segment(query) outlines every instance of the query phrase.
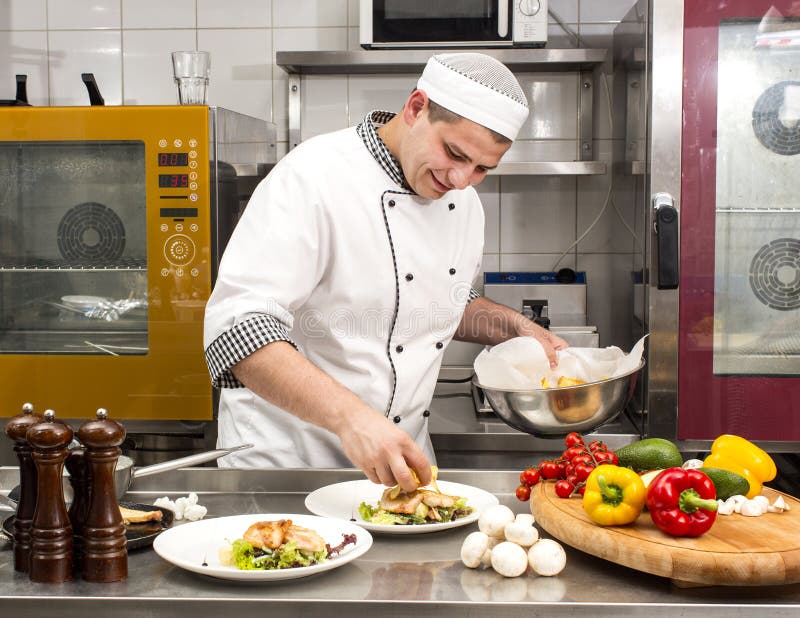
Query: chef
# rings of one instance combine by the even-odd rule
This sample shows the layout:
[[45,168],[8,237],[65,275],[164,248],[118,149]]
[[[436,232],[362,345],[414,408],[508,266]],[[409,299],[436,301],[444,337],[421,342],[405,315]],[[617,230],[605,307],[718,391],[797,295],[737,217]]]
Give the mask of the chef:
[[566,343],[515,311],[482,298],[470,286],[479,273],[484,240],[484,214],[474,187],[497,165],[528,116],[527,99],[513,75],[501,62],[481,53],[457,53],[431,56],[414,90],[398,113],[373,111],[355,127],[308,139],[286,155],[257,187],[225,250],[214,289],[206,308],[204,346],[213,384],[221,389],[218,420],[219,444],[255,443],[256,447],[220,459],[220,466],[268,468],[324,468],[357,466],[374,482],[414,489],[413,468],[422,483],[430,481],[430,465],[435,462],[428,431],[429,407],[445,348],[452,339],[493,344],[518,336],[533,336],[542,343],[552,364]]

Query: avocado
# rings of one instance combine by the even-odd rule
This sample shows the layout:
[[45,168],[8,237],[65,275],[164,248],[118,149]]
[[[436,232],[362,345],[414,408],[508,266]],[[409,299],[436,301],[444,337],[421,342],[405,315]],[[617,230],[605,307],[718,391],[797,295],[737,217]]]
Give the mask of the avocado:
[[683,459],[676,445],[668,440],[659,438],[647,438],[627,445],[615,451],[618,458],[620,466],[631,468],[638,473],[658,469],[664,469],[672,467],[681,467]]
[[706,474],[712,481],[716,489],[716,498],[724,500],[734,495],[746,495],[750,489],[750,485],[747,479],[733,472],[719,468],[707,467],[702,467],[697,470]]

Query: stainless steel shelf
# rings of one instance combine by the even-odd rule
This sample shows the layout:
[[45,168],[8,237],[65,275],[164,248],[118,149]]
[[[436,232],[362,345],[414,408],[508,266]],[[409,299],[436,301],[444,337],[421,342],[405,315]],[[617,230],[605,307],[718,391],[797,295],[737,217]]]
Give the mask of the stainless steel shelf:
[[[606,164],[593,160],[592,128],[593,88],[593,70],[607,59],[607,49],[545,49],[481,49],[480,52],[498,59],[514,72],[579,72],[583,86],[580,90],[579,113],[580,155],[582,160],[573,162],[549,162],[531,161],[502,163],[490,173],[494,175],[597,175],[606,173]],[[293,149],[301,140],[302,76],[341,74],[396,74],[419,73],[433,53],[464,52],[464,49],[405,49],[399,50],[341,51],[277,51],[275,62],[289,74],[288,85],[289,147]]]
[[496,169],[490,171],[489,175],[601,175],[606,173],[607,166],[604,162],[594,161],[513,161],[509,162],[501,162]]
[[[351,74],[400,73],[419,72],[432,54],[443,53],[464,52],[464,49],[427,49],[423,50],[323,51],[277,51],[275,62],[290,74]],[[592,67],[605,61],[607,54],[605,49],[545,49],[507,49],[503,50],[481,49],[480,52],[498,59],[515,72],[574,71]]]

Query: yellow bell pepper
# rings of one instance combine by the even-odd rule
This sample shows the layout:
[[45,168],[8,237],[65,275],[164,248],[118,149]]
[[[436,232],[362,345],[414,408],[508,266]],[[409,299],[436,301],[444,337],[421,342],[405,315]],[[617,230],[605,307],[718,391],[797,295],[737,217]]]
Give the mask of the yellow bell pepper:
[[711,454],[704,460],[703,467],[714,467],[728,470],[744,477],[750,483],[750,490],[745,497],[752,498],[761,493],[763,483],[774,479],[777,473],[776,465],[770,456],[760,448],[751,442],[739,436],[727,434],[723,434],[712,443]]
[[583,508],[589,518],[600,525],[622,525],[630,523],[636,520],[643,508],[646,496],[646,489],[640,476],[631,469],[607,464],[603,464],[596,467],[587,478],[583,501]]

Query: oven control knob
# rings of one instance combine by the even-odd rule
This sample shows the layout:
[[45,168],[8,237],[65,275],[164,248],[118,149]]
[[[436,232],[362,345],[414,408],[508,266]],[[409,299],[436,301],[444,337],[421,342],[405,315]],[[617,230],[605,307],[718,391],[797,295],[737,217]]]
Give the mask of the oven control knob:
[[539,12],[541,8],[541,4],[539,0],[520,0],[518,5],[520,13],[527,16],[531,16],[535,15]]
[[184,266],[192,262],[195,256],[195,245],[191,238],[183,234],[176,234],[168,238],[164,246],[164,254],[167,261],[174,266]]

